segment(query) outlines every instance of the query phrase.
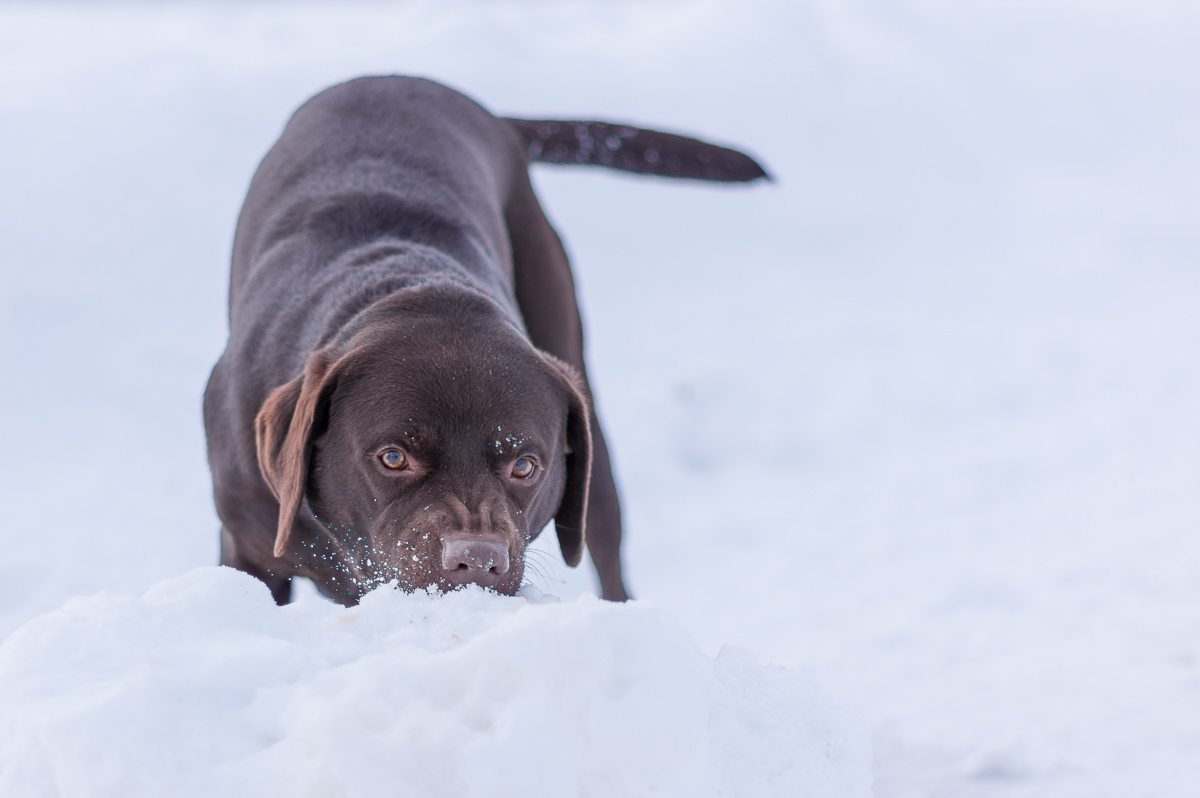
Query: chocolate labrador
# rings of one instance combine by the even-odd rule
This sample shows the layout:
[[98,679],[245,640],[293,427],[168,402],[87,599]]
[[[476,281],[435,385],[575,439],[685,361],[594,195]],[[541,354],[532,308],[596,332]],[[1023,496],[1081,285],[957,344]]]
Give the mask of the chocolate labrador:
[[477,583],[511,595],[522,583],[525,547],[552,518],[565,562],[578,565],[586,539],[606,599],[626,599],[620,556],[620,509],[604,437],[591,407],[581,328],[570,267],[563,247],[540,207],[527,175],[530,161],[597,165],[641,173],[721,181],[747,181],[767,176],[753,160],[740,153],[680,136],[597,122],[498,119],[466,97],[432,81],[403,77],[370,77],[332,87],[302,105],[256,171],[236,227],[230,290],[230,339],[205,391],[204,413],[221,535],[221,562],[262,579],[278,603],[289,601],[293,575],[309,576],[326,596],[349,606],[374,586],[394,580],[406,590]]

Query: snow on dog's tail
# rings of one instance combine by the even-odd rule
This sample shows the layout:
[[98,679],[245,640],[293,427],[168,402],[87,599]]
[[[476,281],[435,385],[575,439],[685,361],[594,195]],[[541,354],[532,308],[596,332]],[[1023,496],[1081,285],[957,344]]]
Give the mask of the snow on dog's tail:
[[531,161],[560,164],[595,165],[623,171],[661,176],[724,182],[747,182],[771,176],[752,158],[741,152],[680,135],[637,128],[627,125],[595,121],[531,120],[509,118],[509,122],[521,133]]

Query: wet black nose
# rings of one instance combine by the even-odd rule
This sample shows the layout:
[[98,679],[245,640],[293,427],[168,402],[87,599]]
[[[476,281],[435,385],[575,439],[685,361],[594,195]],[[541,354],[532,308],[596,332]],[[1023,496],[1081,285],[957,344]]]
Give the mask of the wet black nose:
[[442,538],[442,565],[447,578],[457,585],[472,582],[487,586],[495,583],[509,570],[510,564],[507,545],[503,542],[466,535]]

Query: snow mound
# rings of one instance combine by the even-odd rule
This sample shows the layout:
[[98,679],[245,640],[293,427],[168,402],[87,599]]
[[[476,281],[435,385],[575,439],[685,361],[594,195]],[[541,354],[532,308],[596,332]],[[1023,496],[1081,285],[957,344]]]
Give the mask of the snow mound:
[[864,796],[870,794],[870,747],[863,723],[802,673],[762,665],[747,651],[727,648],[712,661],[658,612],[645,604],[612,605],[588,597],[568,604],[500,596],[474,588],[439,597],[381,588],[350,610],[312,599],[278,609],[261,583],[228,568],[204,568],[156,585],[141,598],[108,594],[77,600],[25,624],[0,647],[0,796],[422,796],[522,796]]

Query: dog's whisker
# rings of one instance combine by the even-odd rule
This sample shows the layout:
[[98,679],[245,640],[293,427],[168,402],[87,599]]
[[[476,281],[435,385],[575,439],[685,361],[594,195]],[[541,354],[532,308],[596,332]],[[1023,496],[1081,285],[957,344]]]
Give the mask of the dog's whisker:
[[534,561],[541,563],[552,563],[556,560],[552,555],[546,552],[538,550],[527,550],[525,553],[526,561],[530,561],[530,557]]
[[[533,560],[525,559],[523,577],[523,583],[528,583],[540,589],[544,588],[548,589],[550,585],[559,581],[552,578],[547,570],[535,559]],[[526,555],[533,554],[544,554],[541,552],[528,552],[527,550]]]

